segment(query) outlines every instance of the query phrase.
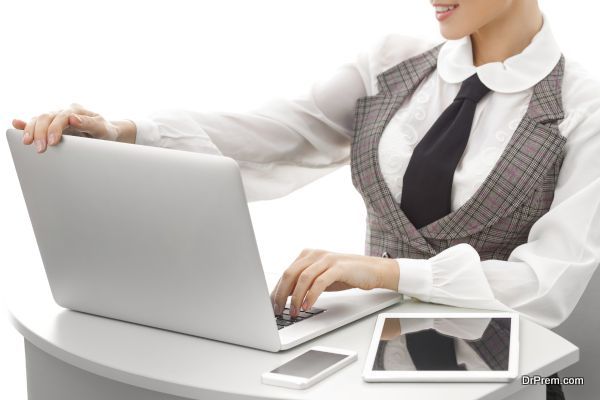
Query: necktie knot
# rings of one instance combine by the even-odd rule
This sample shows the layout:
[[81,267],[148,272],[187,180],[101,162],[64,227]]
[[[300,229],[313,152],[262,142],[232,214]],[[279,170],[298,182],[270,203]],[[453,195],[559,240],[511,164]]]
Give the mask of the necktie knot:
[[491,90],[483,84],[479,78],[477,72],[471,76],[462,82],[460,89],[455,99],[455,100],[464,99],[468,99],[476,103],[477,103]]

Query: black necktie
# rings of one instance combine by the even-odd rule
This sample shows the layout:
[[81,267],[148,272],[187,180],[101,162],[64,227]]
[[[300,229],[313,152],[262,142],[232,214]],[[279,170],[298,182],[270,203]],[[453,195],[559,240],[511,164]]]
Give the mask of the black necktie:
[[451,212],[451,191],[454,172],[467,144],[477,103],[490,91],[480,80],[475,73],[463,82],[457,95],[454,100],[442,113],[414,149],[403,178],[403,185],[401,199],[401,208],[407,217],[417,229],[443,217]]
[[[451,192],[454,172],[467,144],[477,103],[490,91],[480,80],[476,73],[463,82],[455,99],[442,113],[414,149],[403,178],[403,185],[401,199],[401,208],[413,225],[418,229],[451,213]],[[407,348],[417,369],[449,370],[464,369],[464,366],[457,365],[453,339],[442,335],[432,330],[407,335]],[[423,351],[428,348],[432,351]]]

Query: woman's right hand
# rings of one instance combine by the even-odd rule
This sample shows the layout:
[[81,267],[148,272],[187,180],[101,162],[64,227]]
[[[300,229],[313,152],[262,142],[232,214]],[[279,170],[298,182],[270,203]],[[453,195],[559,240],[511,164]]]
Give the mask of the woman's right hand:
[[28,123],[22,120],[16,119],[12,120],[13,128],[24,130],[23,143],[27,145],[34,143],[38,153],[44,152],[48,145],[55,145],[59,143],[63,134],[82,136],[100,139],[135,143],[135,124],[131,121],[127,120],[114,122],[108,121],[100,115],[84,108],[80,104],[73,103],[70,107],[59,111],[41,114],[30,119]]

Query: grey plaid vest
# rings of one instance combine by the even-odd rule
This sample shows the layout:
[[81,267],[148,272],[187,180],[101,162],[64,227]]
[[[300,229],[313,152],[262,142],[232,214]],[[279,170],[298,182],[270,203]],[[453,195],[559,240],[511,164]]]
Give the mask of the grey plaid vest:
[[354,136],[351,149],[351,167],[353,183],[364,199],[367,211],[366,255],[387,256],[394,258],[430,258],[445,249],[459,243],[468,243],[477,250],[482,260],[491,259],[506,260],[515,247],[526,242],[532,225],[548,211],[554,196],[554,190],[564,156],[565,139],[559,132],[558,125],[564,117],[561,94],[564,60],[563,55],[553,70],[533,87],[533,93],[527,110],[498,161],[475,194],[458,209],[436,221],[417,229],[410,222],[391,193],[381,174],[378,158],[379,141],[385,127],[403,103],[411,96],[422,81],[434,70],[441,45],[394,66],[377,75],[378,94],[359,98],[356,103],[354,125]]

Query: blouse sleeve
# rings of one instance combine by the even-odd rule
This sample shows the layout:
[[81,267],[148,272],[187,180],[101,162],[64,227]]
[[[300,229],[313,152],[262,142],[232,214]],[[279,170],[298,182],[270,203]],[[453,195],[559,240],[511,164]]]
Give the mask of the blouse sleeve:
[[600,111],[590,115],[584,115],[569,136],[565,145],[566,153],[559,176],[553,201],[548,212],[536,221],[529,232],[528,241],[514,249],[507,260],[481,260],[477,251],[471,245],[463,243],[448,248],[429,259],[419,260],[404,258],[397,259],[400,267],[399,291],[421,300],[463,307],[503,310],[515,310],[537,323],[550,328],[556,327],[566,319],[577,304],[600,260],[600,163],[597,158],[600,153]]
[[222,155],[235,159],[239,165],[248,201],[269,199],[282,196],[326,174],[347,163],[349,158],[354,101],[365,94],[364,84],[354,62],[339,67],[331,76],[315,82],[307,92],[293,99],[275,98],[264,103],[258,108],[245,112],[207,112],[177,109],[163,110],[152,113],[148,118],[134,121],[137,127],[136,144],[148,145]]
[[215,154],[221,154],[235,159],[239,165],[248,201],[264,200],[282,196],[348,163],[353,132],[354,108],[358,97],[374,94],[376,75],[385,68],[422,51],[431,45],[425,41],[396,34],[388,34],[374,40],[364,51],[359,51],[352,61],[346,63],[317,80],[306,92],[294,98],[274,98],[247,112],[207,112],[178,109],[168,109],[155,112],[145,118],[133,120],[137,128],[136,143],[140,144]]

